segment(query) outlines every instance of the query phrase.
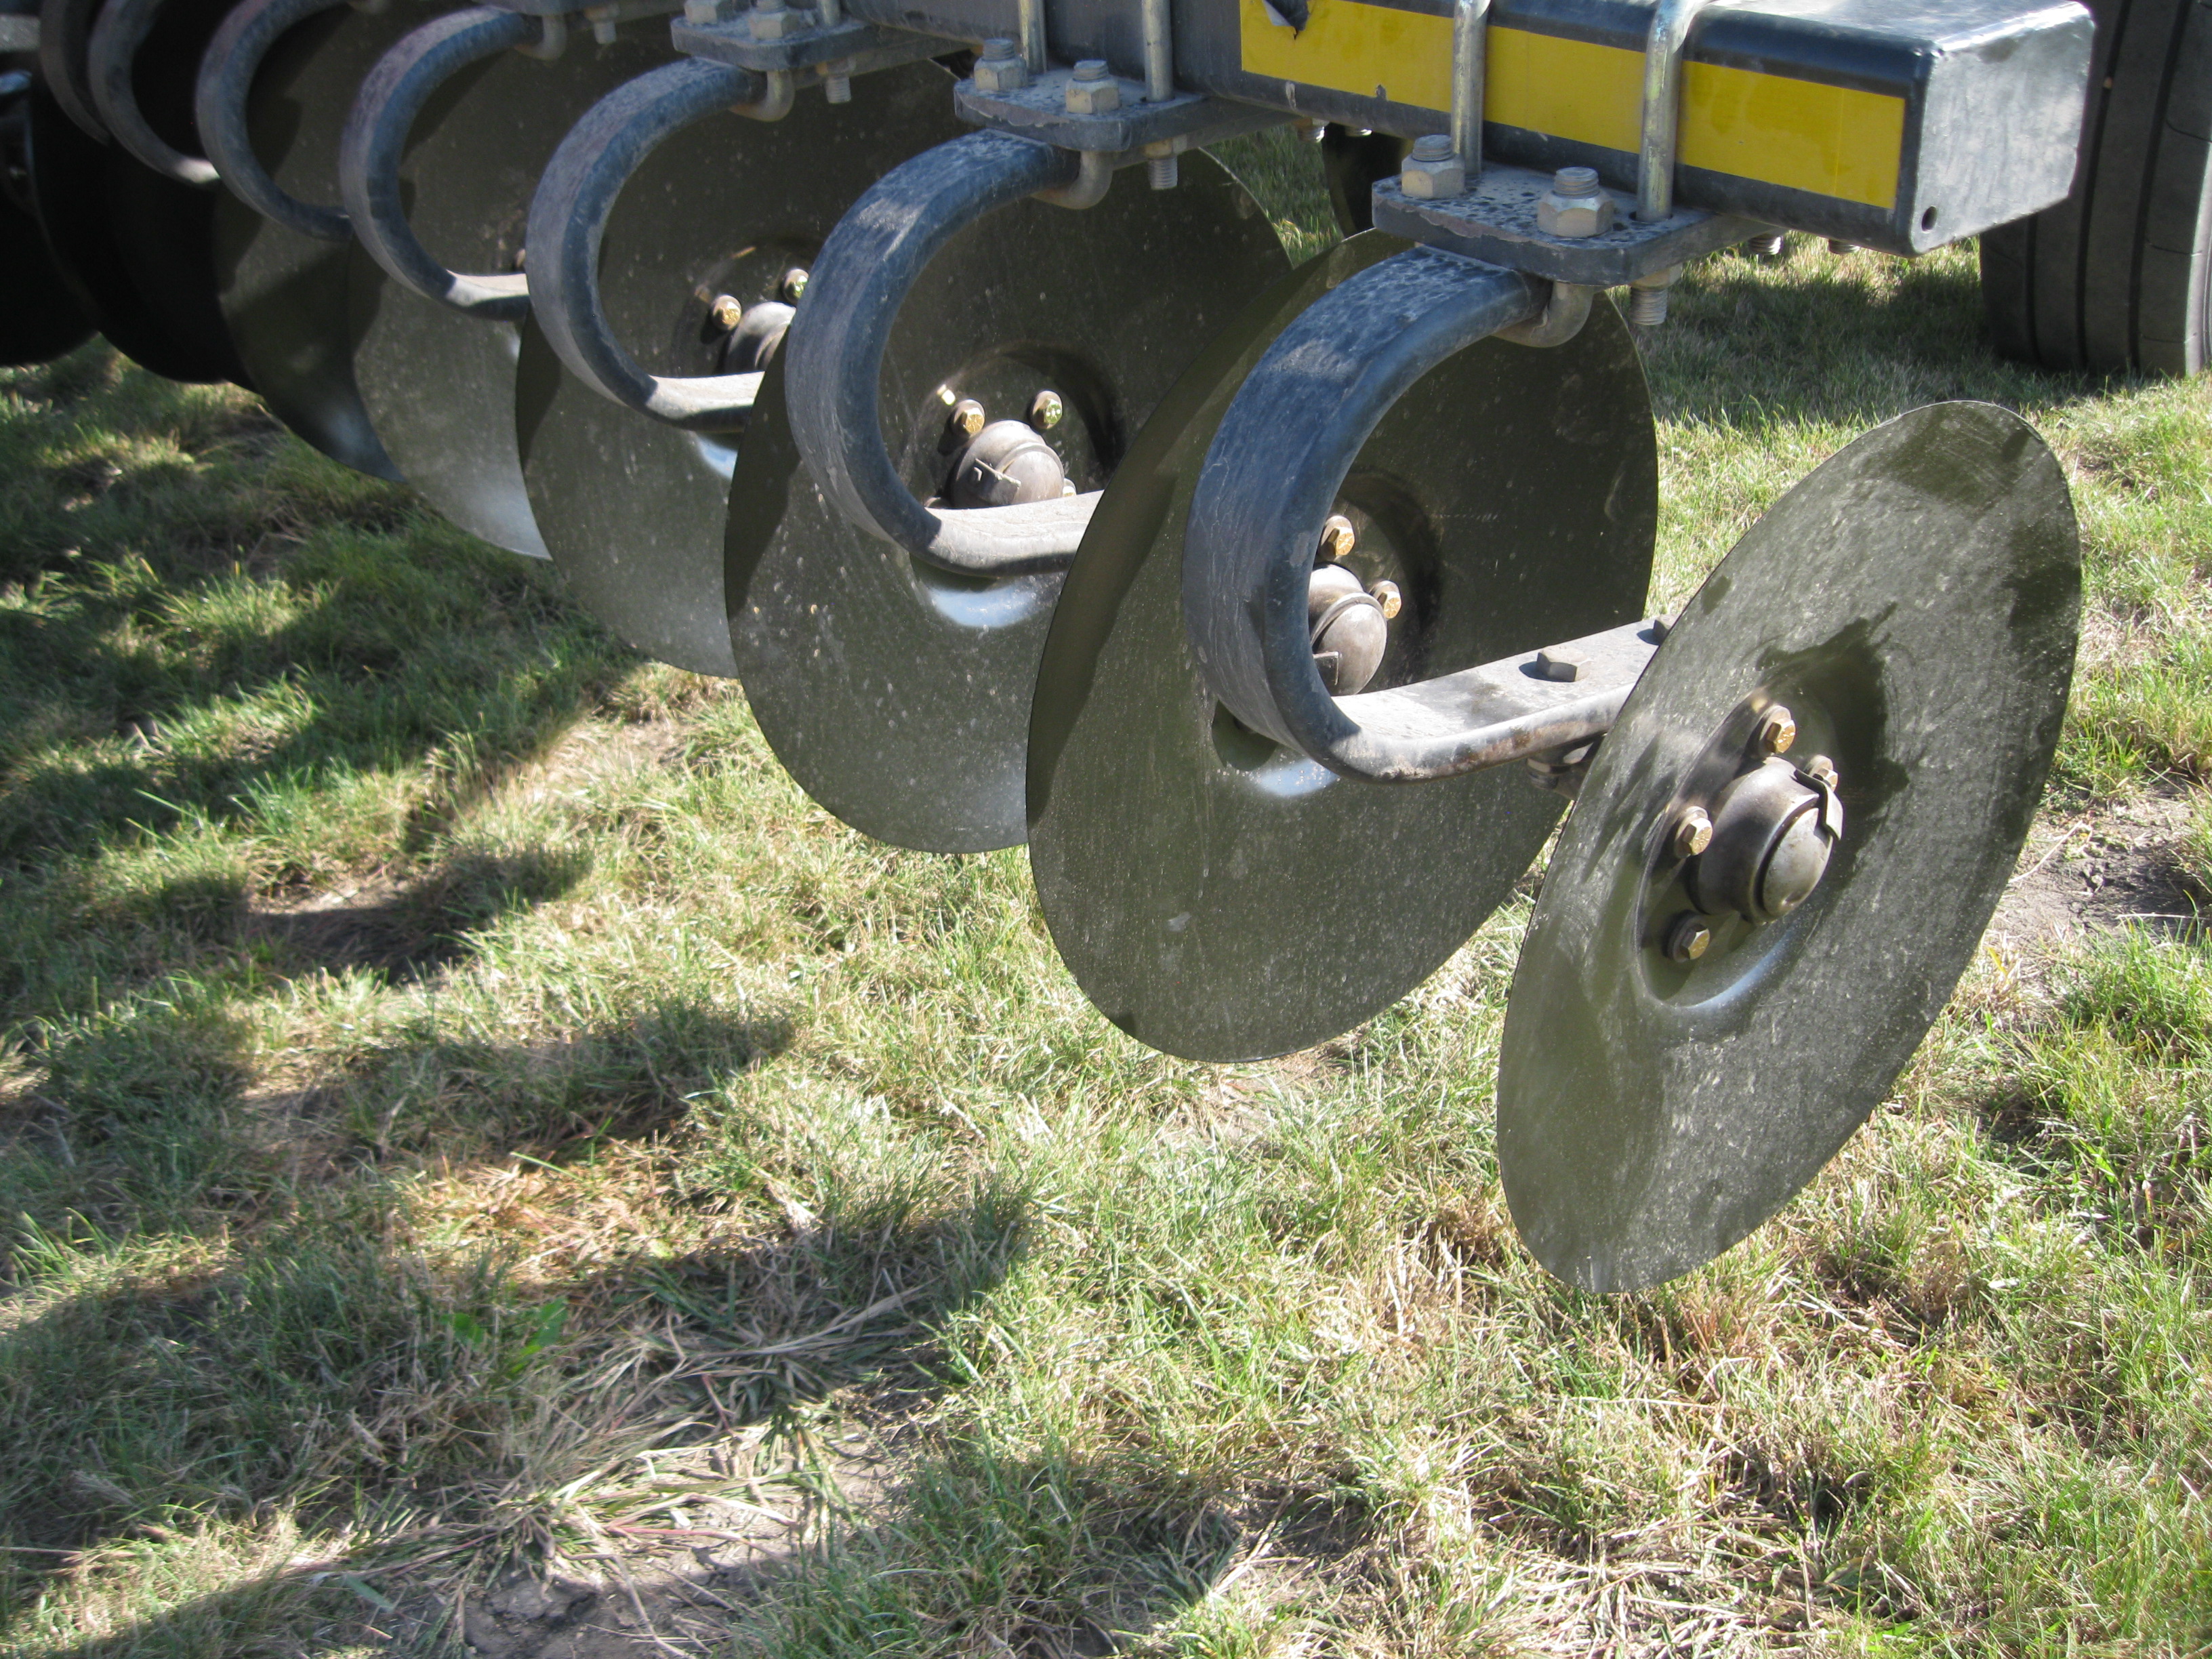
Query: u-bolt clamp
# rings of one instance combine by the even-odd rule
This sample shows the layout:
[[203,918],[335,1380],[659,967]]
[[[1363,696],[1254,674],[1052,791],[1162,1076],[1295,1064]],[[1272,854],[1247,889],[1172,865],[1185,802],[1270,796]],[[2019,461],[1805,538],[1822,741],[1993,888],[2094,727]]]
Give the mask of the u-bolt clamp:
[[1090,158],[1006,134],[983,131],[927,150],[887,174],[842,216],[816,258],[785,349],[787,405],[796,445],[820,488],[853,523],[923,560],[950,571],[989,578],[1061,569],[1071,562],[1098,497],[1095,493],[1032,503],[962,509],[931,507],[916,500],[902,480],[881,436],[878,386],[890,329],[906,296],[931,260],[963,228],[1020,199],[1085,184]]
[[347,3],[349,0],[246,0],[227,15],[212,38],[202,60],[196,88],[195,114],[200,137],[225,187],[267,218],[306,236],[330,241],[345,241],[353,233],[343,209],[306,202],[283,189],[254,154],[246,112],[253,82],[264,59],[284,34],[307,18]]
[[1397,783],[1455,775],[1583,742],[1609,728],[1656,641],[1642,623],[1561,645],[1579,665],[1571,681],[1550,677],[1534,653],[1401,687],[1340,697],[1333,694],[1316,664],[1310,617],[1316,542],[1355,460],[1383,416],[1426,372],[1479,341],[1540,316],[1549,286],[1541,279],[1436,249],[1414,248],[1371,266],[1325,295],[1276,337],[1233,399],[1212,443],[1194,493],[1184,545],[1183,601],[1187,633],[1207,688],[1245,726],[1350,778]]
[[661,377],[645,369],[620,343],[605,311],[597,276],[601,245],[617,199],[633,173],[661,143],[688,125],[725,110],[772,119],[790,107],[791,82],[720,64],[687,58],[650,71],[602,98],[570,131],[554,154],[534,192],[525,232],[529,259],[528,304],[556,355],[573,373],[603,396],[665,424],[696,431],[727,430],[741,423],[758,393],[759,373],[699,377]]
[[502,7],[479,7],[448,14],[411,32],[382,57],[363,81],[341,135],[338,163],[340,191],[355,232],[371,257],[394,279],[427,299],[489,320],[520,321],[529,311],[529,284],[524,273],[461,274],[449,270],[424,246],[406,218],[399,170],[413,125],[437,89],[469,65],[510,49],[546,61],[559,57],[565,46],[568,23],[564,12],[531,14]]
[[133,156],[161,174],[193,186],[210,187],[217,182],[216,167],[206,159],[185,155],[158,136],[137,103],[133,77],[137,57],[150,33],[163,0],[108,0],[93,28],[87,55],[89,94],[115,142]]
[[1679,140],[1683,61],[1693,27],[1705,10],[1724,0],[1656,0],[1646,46],[1643,77],[1637,218],[1648,223],[1663,220],[1671,214]]

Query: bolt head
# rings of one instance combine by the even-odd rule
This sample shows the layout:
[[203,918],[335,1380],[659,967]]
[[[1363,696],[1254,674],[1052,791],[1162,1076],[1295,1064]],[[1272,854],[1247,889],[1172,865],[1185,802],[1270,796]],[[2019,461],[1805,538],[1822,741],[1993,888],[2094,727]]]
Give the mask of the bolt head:
[[1797,730],[1794,717],[1787,708],[1778,704],[1771,708],[1761,716],[1754,734],[1753,747],[1760,755],[1778,755],[1787,752],[1796,739]]
[[1802,772],[1832,789],[1840,787],[1839,775],[1833,762],[1827,755],[1817,754],[1809,757],[1800,769]]
[[803,295],[809,282],[809,272],[806,269],[795,267],[787,270],[781,278],[780,289],[785,303],[796,304]]
[[1662,950],[1668,959],[1679,963],[1688,963],[1705,955],[1711,944],[1711,932],[1708,923],[1694,912],[1686,911],[1677,915],[1668,927],[1662,942]]
[[743,318],[744,306],[734,295],[724,294],[717,296],[709,306],[708,320],[716,330],[726,334],[736,329]]
[[1029,415],[1029,422],[1031,427],[1041,431],[1051,429],[1060,424],[1064,416],[1064,404],[1059,394],[1048,388],[1039,392],[1032,400]]
[[1386,621],[1394,620],[1402,610],[1402,594],[1395,582],[1385,580],[1376,582],[1370,590],[1370,594],[1377,600]]
[[[1073,77],[1065,84],[1065,108],[1071,114],[1097,114],[1109,112],[1120,107],[1120,90],[1118,83],[1112,78],[1103,60],[1091,59],[1077,64]],[[1096,70],[1087,76],[1085,70]]]
[[1702,854],[1711,843],[1713,828],[1710,815],[1701,807],[1690,805],[1677,814],[1670,829],[1669,849],[1675,859],[1686,859]]
[[1356,541],[1354,527],[1347,517],[1340,514],[1332,514],[1324,521],[1316,555],[1323,562],[1342,561],[1354,550]]
[[980,434],[988,422],[984,407],[975,400],[963,398],[956,403],[950,416],[951,425],[963,436],[972,439]]
[[[1591,174],[1590,193],[1568,193],[1556,186],[1539,199],[1536,213],[1538,229],[1546,234],[1565,239],[1578,239],[1600,235],[1613,228],[1617,215],[1617,204],[1611,194],[1595,187],[1595,173]],[[1562,169],[1562,173],[1571,172],[1589,173],[1589,169]]]
[[1466,193],[1465,167],[1456,155],[1449,151],[1448,147],[1442,159],[1424,158],[1417,152],[1408,156],[1401,168],[1400,185],[1403,195],[1414,199],[1444,199]]

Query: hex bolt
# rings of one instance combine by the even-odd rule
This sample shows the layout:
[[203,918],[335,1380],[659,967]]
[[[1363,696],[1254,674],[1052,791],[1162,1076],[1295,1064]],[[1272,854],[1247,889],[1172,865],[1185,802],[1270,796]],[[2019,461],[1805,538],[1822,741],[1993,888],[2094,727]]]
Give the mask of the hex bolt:
[[1841,239],[1830,239],[1827,242],[1827,251],[1833,256],[1844,256],[1859,250],[1860,245]]
[[1781,258],[1786,250],[1786,238],[1784,233],[1776,232],[1769,234],[1749,239],[1741,246],[1747,255],[1753,258],[1770,260]]
[[1021,90],[1027,83],[1027,67],[1018,40],[1000,37],[987,40],[974,68],[973,79],[977,89],[987,93],[1003,94]]
[[1385,621],[1394,620],[1402,610],[1402,596],[1397,584],[1386,580],[1376,582],[1369,591],[1381,606]]
[[963,436],[972,439],[981,433],[987,422],[987,414],[982,405],[975,400],[964,398],[956,403],[950,416],[951,425]]
[[724,294],[716,296],[709,307],[708,320],[718,331],[726,334],[734,331],[742,320],[744,311],[743,303],[733,295]]
[[1711,843],[1713,830],[1711,817],[1704,808],[1693,805],[1682,809],[1674,817],[1670,829],[1668,844],[1671,854],[1676,859],[1686,860],[1703,853]]
[[1029,425],[1040,431],[1049,430],[1060,423],[1064,415],[1063,401],[1056,392],[1048,389],[1039,392],[1032,400],[1029,416]]
[[823,84],[826,101],[832,105],[849,104],[852,94],[852,81],[849,74],[834,73],[830,71],[849,64],[850,60],[842,59],[823,67]]
[[1538,228],[1543,234],[1560,238],[1577,239],[1599,235],[1612,228],[1617,209],[1613,197],[1603,190],[1595,170],[1586,167],[1567,167],[1555,172],[1552,189],[1539,200],[1536,213]]
[[1437,199],[1459,196],[1466,192],[1466,171],[1448,135],[1432,134],[1418,138],[1402,166],[1399,179],[1401,190],[1407,197],[1419,199]]
[[1832,790],[1840,787],[1839,775],[1831,757],[1823,754],[1814,754],[1800,769],[1805,775],[1824,784]]
[[1316,554],[1318,562],[1337,562],[1349,556],[1355,548],[1355,529],[1349,519],[1340,514],[1332,514],[1324,522]]
[[1112,112],[1120,106],[1119,88],[1105,60],[1094,58],[1078,61],[1065,89],[1065,106],[1070,114],[1098,114]]
[[780,282],[780,291],[785,302],[795,305],[802,298],[809,280],[809,271],[804,268],[793,267],[785,271]]
[[1631,300],[1628,319],[1632,325],[1646,328],[1655,328],[1665,324],[1668,314],[1670,290],[1680,268],[1676,267],[1638,278],[1631,286]]
[[1686,964],[1702,957],[1711,945],[1711,931],[1707,922],[1694,911],[1686,911],[1678,915],[1668,926],[1661,948],[1670,961]]
[[1571,683],[1580,679],[1586,660],[1578,653],[1561,648],[1539,650],[1532,666],[1536,678],[1555,682]]
[[1176,188],[1179,183],[1179,159],[1171,153],[1163,156],[1150,156],[1146,161],[1149,188],[1158,191]]
[[1754,732],[1753,746],[1758,753],[1767,756],[1784,754],[1796,740],[1797,730],[1793,714],[1785,707],[1777,703],[1763,714]]

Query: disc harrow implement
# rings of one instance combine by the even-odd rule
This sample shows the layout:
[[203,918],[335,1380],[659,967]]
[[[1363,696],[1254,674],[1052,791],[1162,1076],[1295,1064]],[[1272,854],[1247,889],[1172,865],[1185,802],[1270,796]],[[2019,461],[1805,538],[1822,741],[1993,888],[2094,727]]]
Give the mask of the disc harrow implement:
[[[1197,1060],[1255,1059],[1322,1042],[1379,1013],[1436,970],[1551,853],[1510,993],[1498,1079],[1499,1162],[1516,1226],[1549,1270],[1593,1290],[1635,1289],[1690,1270],[1739,1240],[1813,1177],[1891,1085],[1972,954],[2038,800],[2065,702],[2078,619],[2079,556],[2063,477],[2018,417],[1978,404],[1897,412],[1777,501],[1672,621],[1649,610],[1659,487],[1653,413],[1637,348],[1690,262],[1791,230],[1905,257],[2057,210],[2073,187],[2099,20],[2063,0],[1833,0],[1818,8],[1662,0],[857,0],[346,4],[306,0],[57,0],[10,36],[0,105],[13,211],[42,235],[6,256],[6,352],[29,361],[98,329],[161,373],[240,379],[325,453],[391,477],[479,537],[552,562],[578,600],[641,652],[744,684],[764,736],[801,788],[853,827],[907,848],[969,852],[1027,842],[1044,921],[1084,993],[1134,1038]],[[1313,139],[1345,241],[1293,271],[1259,204],[1214,153],[1225,141],[1290,125]]]

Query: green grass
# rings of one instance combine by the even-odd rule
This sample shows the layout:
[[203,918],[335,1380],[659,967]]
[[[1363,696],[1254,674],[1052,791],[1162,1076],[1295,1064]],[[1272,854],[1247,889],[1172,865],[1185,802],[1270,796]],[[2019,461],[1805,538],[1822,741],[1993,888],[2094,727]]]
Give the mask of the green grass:
[[[638,1601],[684,1654],[1277,1656],[1565,1651],[2153,1656],[2212,1645],[2212,1257],[2204,1143],[2212,1085],[2212,953],[2190,939],[2128,936],[2031,966],[1987,951],[1889,1103],[1797,1203],[1715,1265],[1650,1295],[1599,1299],[1550,1281],[1515,1243],[1490,1146],[1491,1073],[1522,907],[1500,915],[1414,998],[1325,1048],[1267,1066],[1203,1068],[1137,1048],[1082,1002],[1042,933],[1020,854],[938,858],[866,843],[799,797],[768,755],[737,689],[638,661],[566,603],[555,581],[309,454],[235,392],[167,386],[94,349],[0,384],[0,1651],[27,1656],[458,1653],[466,1601],[518,1568],[597,1582],[599,1624]],[[2212,866],[2204,754],[2212,708],[2212,450],[2206,386],[2076,381],[1996,364],[1980,341],[1971,250],[1905,264],[1801,246],[1771,266],[1728,255],[1692,271],[1650,355],[1667,481],[1659,599],[1678,600],[1765,504],[1866,426],[1930,397],[2001,398],[2039,425],[2074,478],[2090,556],[2090,630],[2053,808],[2075,816],[2144,790],[2184,791],[2194,817],[2173,857],[2201,886]],[[1304,252],[1322,246],[1308,152],[1283,137],[1240,155]],[[708,1580],[694,1552],[764,1542],[765,1569]],[[680,1619],[655,1561],[714,1592]]]

